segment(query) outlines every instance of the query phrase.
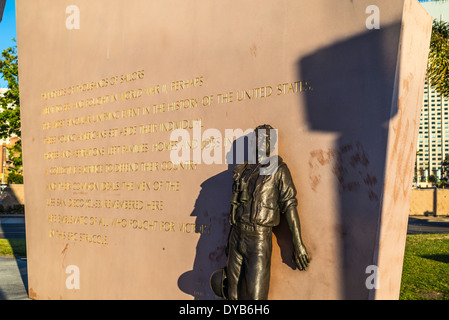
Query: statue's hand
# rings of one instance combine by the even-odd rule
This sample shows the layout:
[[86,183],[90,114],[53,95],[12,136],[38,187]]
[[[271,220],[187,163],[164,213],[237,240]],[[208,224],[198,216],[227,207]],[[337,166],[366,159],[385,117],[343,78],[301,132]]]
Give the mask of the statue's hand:
[[305,271],[309,264],[311,259],[310,258],[305,247],[301,242],[300,244],[296,246],[293,256],[294,260],[300,271]]

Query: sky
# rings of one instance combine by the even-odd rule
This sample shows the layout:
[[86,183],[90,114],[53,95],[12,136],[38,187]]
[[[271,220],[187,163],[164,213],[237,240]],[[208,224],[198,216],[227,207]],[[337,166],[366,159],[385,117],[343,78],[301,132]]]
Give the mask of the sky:
[[421,3],[426,10],[432,15],[434,19],[438,19],[439,21],[440,17],[443,21],[449,22],[449,1],[442,2],[425,0],[420,0]]
[[[7,48],[15,45],[16,43],[12,41],[13,38],[16,39],[16,28],[15,5],[15,0],[7,0],[4,12],[2,21],[0,23],[0,52]],[[0,77],[0,88],[7,88],[7,83],[4,79]]]

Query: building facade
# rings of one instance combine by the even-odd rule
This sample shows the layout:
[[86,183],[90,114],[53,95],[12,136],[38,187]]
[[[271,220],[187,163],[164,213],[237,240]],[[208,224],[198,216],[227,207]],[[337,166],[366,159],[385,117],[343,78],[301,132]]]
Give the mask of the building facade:
[[[419,127],[419,135],[415,168],[415,177],[414,182],[421,186],[430,186],[429,178],[432,174],[438,179],[444,178],[445,174],[442,162],[449,153],[449,110],[448,100],[440,95],[426,82],[424,92],[424,98]],[[418,0],[423,6],[436,20],[449,21],[449,1],[429,0]]]
[[415,172],[415,182],[422,183],[428,182],[431,175],[435,175],[439,180],[445,175],[442,165],[444,159],[449,153],[449,100],[438,94],[426,81],[424,89],[423,105],[420,120],[417,153]]

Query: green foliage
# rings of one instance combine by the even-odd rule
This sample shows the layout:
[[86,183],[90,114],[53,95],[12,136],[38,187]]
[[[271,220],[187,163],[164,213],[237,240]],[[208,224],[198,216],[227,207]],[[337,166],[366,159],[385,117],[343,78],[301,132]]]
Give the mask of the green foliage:
[[445,97],[449,97],[449,23],[442,21],[434,20],[433,24],[429,56],[428,60],[427,75],[430,85],[440,94]]
[[438,188],[445,188],[449,187],[449,184],[447,178],[442,178],[442,179],[438,181],[436,185],[437,185]]
[[438,181],[438,179],[436,175],[433,174],[429,176],[428,181],[435,185]]
[[23,257],[27,255],[26,248],[26,240],[24,239],[0,239],[0,256],[13,257]]
[[[15,135],[21,137],[20,105],[19,94],[18,65],[17,50],[17,46],[4,49],[0,58],[0,73],[5,80],[7,81],[9,90],[0,98],[0,138],[8,138]],[[9,148],[10,159],[14,165],[14,171],[17,171],[22,165],[22,150],[21,139],[11,148]]]
[[10,172],[7,179],[8,184],[23,184],[23,176],[21,174],[14,172]]

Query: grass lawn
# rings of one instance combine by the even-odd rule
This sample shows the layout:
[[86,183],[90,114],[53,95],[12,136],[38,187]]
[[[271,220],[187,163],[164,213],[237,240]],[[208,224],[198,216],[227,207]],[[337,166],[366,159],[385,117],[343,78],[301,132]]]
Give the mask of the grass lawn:
[[449,300],[449,234],[420,234],[418,235],[408,235],[406,244],[400,296],[400,300]]
[[0,256],[14,257],[14,256],[18,257],[22,257],[26,256],[26,243],[25,239],[0,239]]

